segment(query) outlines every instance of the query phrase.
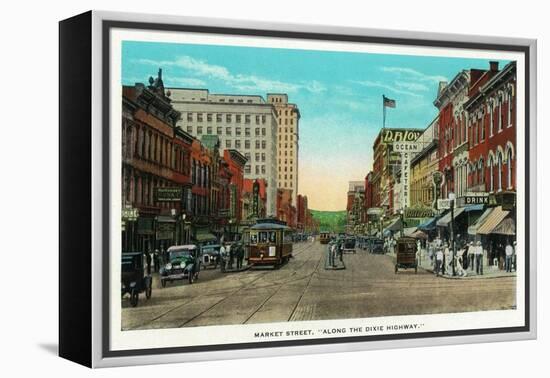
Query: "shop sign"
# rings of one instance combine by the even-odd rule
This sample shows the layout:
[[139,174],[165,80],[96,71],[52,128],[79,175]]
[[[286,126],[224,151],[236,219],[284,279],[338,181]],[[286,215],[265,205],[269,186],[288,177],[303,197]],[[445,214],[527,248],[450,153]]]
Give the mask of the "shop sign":
[[130,206],[122,208],[122,219],[125,220],[132,221],[136,221],[139,216],[139,210]]
[[447,199],[438,199],[437,202],[437,209],[450,209],[451,207],[451,200]]
[[259,184],[256,180],[253,185],[253,214],[256,216],[260,215],[259,214]]
[[433,209],[429,208],[406,208],[404,211],[404,217],[407,218],[429,218],[434,216],[434,212]]
[[402,188],[401,192],[402,196],[402,208],[406,208],[410,206],[410,165],[411,153],[407,152],[403,152],[401,159],[401,180]]
[[174,222],[159,222],[157,223],[157,227],[156,238],[159,240],[163,240],[172,239],[174,235],[175,227],[176,223]]
[[409,142],[396,142],[392,144],[393,150],[393,151],[402,153],[406,152],[411,153],[417,153],[421,152],[422,148],[422,144],[421,143]]
[[183,197],[183,191],[181,187],[156,187],[154,192],[155,196],[155,201],[160,202],[180,202]]
[[480,193],[478,194],[471,195],[467,194],[467,195],[460,198],[459,199],[464,206],[469,205],[481,204],[488,205],[489,203],[489,197],[488,193]]
[[383,143],[391,144],[397,142],[413,142],[417,140],[421,135],[422,131],[415,129],[384,129]]

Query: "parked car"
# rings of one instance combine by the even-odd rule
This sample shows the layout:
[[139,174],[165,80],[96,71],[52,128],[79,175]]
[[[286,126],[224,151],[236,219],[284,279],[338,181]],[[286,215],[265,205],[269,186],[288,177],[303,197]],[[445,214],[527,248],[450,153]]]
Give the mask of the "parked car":
[[201,267],[207,268],[208,267],[212,267],[216,269],[220,263],[220,253],[221,245],[217,244],[212,244],[210,245],[204,245],[200,247],[200,257]]
[[384,240],[379,238],[370,238],[368,242],[368,249],[370,253],[375,254],[383,254],[385,253],[384,248]]
[[346,253],[356,253],[356,241],[355,237],[352,237],[348,236],[342,240],[343,246],[343,252]]
[[199,278],[201,263],[198,249],[196,245],[183,245],[179,246],[172,246],[167,249],[167,258],[168,262],[160,269],[160,274],[161,286],[165,287],[168,282],[187,279],[190,284]]
[[130,304],[134,307],[138,306],[139,294],[145,292],[146,298],[149,299],[152,294],[152,277],[146,273],[146,271],[143,252],[122,252],[121,271],[121,293],[123,298],[126,293],[130,294]]

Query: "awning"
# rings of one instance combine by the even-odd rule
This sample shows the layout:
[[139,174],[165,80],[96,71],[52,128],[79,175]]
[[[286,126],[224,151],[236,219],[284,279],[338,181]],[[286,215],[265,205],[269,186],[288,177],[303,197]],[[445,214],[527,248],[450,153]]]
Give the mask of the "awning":
[[418,230],[411,234],[411,236],[417,239],[428,239],[428,236],[423,231],[419,230]]
[[412,236],[412,235],[417,229],[417,227],[407,227],[409,228],[405,228],[403,233],[405,237],[406,236]]
[[[437,226],[445,227],[449,226],[448,225],[451,221],[451,211],[448,212],[448,213],[437,221]],[[465,208],[461,207],[463,208],[455,208],[454,211],[454,219],[455,219],[461,214],[464,212]]]
[[176,221],[174,217],[170,216],[168,216],[160,215],[156,217],[157,222],[162,223],[175,223]]
[[383,230],[393,232],[400,230],[402,226],[402,223],[400,218],[397,218],[388,226]]
[[464,207],[464,211],[466,212],[477,211],[483,211],[484,205],[482,204],[474,204],[472,205],[468,205]]
[[204,232],[197,232],[195,239],[198,243],[212,241],[217,241],[217,237],[211,233],[210,232],[206,232],[202,231]]
[[493,210],[493,208],[489,208],[485,210],[485,211],[476,221],[474,224],[468,227],[468,234],[472,235],[476,235],[477,233],[477,229],[478,229],[480,225],[482,225],[486,218],[490,215]]
[[427,232],[434,230],[436,227],[437,218],[435,217],[433,218],[431,218],[424,222],[418,225],[417,228],[422,231]]
[[499,207],[495,207],[488,217],[485,220],[477,229],[477,234],[481,234],[486,235],[493,233],[493,231],[506,217],[509,213],[509,211],[502,210],[502,206],[497,206]]
[[497,226],[493,229],[492,233],[495,234],[499,234],[504,235],[511,236],[515,235],[516,231],[515,223],[513,219],[511,217],[507,217]]

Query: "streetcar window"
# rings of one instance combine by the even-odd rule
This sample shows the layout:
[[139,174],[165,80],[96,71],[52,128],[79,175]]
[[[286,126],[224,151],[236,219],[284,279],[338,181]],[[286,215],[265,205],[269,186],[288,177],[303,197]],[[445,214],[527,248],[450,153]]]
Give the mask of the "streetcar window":
[[257,233],[250,233],[250,244],[254,245],[258,243],[258,237]]
[[292,243],[292,232],[285,232],[284,235],[284,242],[287,243]]
[[262,243],[267,243],[268,237],[268,235],[266,231],[263,231],[259,233],[259,242]]
[[269,234],[269,242],[271,243],[275,243],[276,241],[276,232],[274,231],[270,231]]

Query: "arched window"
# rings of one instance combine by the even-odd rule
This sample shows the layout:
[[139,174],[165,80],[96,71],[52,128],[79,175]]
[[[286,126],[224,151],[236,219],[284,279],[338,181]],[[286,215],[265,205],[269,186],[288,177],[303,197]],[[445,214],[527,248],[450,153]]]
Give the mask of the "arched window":
[[507,186],[510,190],[512,187],[512,183],[513,183],[512,179],[513,171],[512,150],[510,149],[508,149],[507,156]]
[[497,174],[498,184],[498,191],[501,191],[502,189],[502,171],[503,161],[503,157],[501,152],[500,151],[497,155],[497,166],[498,170]]
[[493,157],[494,156],[490,155],[488,165],[489,171],[490,183],[489,188],[491,192],[494,191],[494,162]]
[[485,183],[484,168],[484,162],[482,157],[479,161],[478,166],[478,184],[483,184]]
[[500,95],[498,99],[498,131],[500,132],[502,129],[503,124],[502,115],[502,104],[504,100],[502,95]]

